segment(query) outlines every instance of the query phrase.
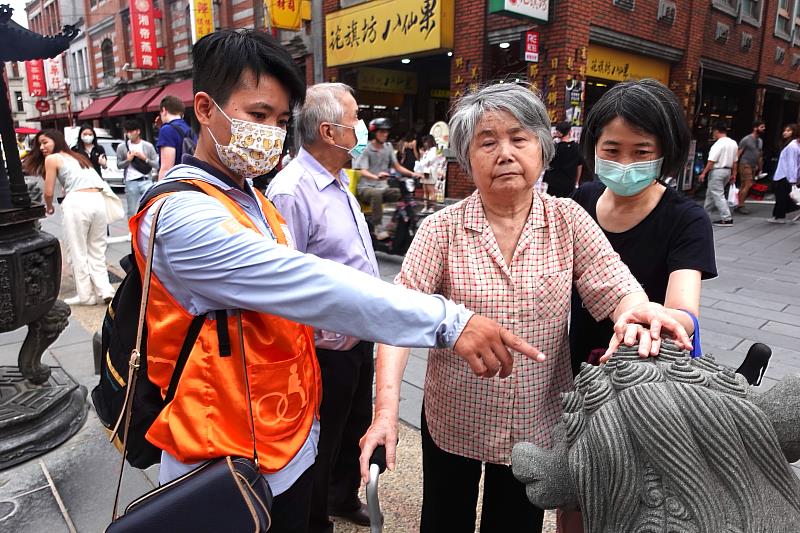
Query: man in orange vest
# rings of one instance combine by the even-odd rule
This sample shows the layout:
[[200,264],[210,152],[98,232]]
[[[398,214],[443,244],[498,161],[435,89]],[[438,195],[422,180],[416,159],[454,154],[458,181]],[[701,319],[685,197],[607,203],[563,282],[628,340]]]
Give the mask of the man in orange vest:
[[[189,324],[195,316],[206,316],[173,398],[149,429],[147,439],[163,451],[159,480],[164,483],[189,471],[208,459],[229,455],[251,457],[255,445],[262,470],[274,494],[271,531],[301,533],[307,529],[311,497],[312,473],[319,434],[318,408],[322,392],[312,327],[393,345],[452,347],[479,376],[509,375],[513,361],[510,349],[540,361],[545,357],[534,348],[494,322],[444,298],[403,289],[346,266],[294,251],[288,230],[278,212],[247,180],[271,171],[280,157],[291,109],[304,101],[305,85],[289,54],[263,32],[225,30],[204,36],[193,48],[194,113],[201,128],[196,153],[168,172],[155,188],[176,180],[187,181],[199,189],[154,197],[129,223],[139,267],[144,267],[154,204],[164,201],[156,232],[151,287],[147,307],[148,377],[165,392]],[[255,428],[250,433],[250,407]]]

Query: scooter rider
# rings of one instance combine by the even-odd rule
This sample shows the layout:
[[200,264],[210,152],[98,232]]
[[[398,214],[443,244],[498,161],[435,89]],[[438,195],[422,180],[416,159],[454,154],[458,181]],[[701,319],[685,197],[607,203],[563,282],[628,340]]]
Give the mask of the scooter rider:
[[357,189],[357,196],[360,201],[370,204],[371,210],[370,219],[375,237],[379,240],[385,240],[390,236],[382,226],[383,213],[383,202],[398,202],[402,196],[400,190],[389,186],[388,181],[391,169],[407,177],[422,178],[421,174],[410,171],[399,164],[392,144],[387,141],[391,127],[391,122],[386,118],[375,118],[369,124],[369,132],[375,136],[362,155],[354,164],[354,168],[360,169],[361,176]]

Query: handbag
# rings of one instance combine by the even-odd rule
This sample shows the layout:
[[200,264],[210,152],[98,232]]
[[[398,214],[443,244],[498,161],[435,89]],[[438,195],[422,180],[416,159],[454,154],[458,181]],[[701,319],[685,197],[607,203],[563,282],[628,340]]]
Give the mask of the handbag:
[[247,374],[241,312],[237,310],[238,338],[241,346],[251,435],[253,442],[253,459],[229,456],[211,460],[188,473],[147,493],[128,505],[123,515],[118,516],[117,511],[126,454],[126,447],[131,415],[133,394],[138,376],[140,350],[142,342],[146,305],[149,293],[156,228],[159,214],[164,204],[163,199],[154,212],[150,234],[135,347],[132,351],[128,374],[128,388],[124,406],[118,424],[124,419],[122,445],[122,455],[112,515],[112,522],[105,530],[110,533],[149,533],[155,531],[168,531],[172,533],[215,533],[223,531],[252,531],[259,533],[267,532],[271,525],[272,492],[259,469],[249,382]]
[[[137,171],[145,176],[149,176],[153,169],[152,168],[149,163],[137,157],[135,157],[130,161],[130,165]],[[126,140],[126,149],[130,152],[129,144]]]
[[790,199],[796,204],[800,205],[800,188],[796,184],[792,184],[790,193],[789,194]]
[[110,224],[124,218],[125,214],[125,210],[120,199],[113,191],[107,183],[103,182],[103,186],[100,192],[103,196],[105,207],[107,220],[107,224]]

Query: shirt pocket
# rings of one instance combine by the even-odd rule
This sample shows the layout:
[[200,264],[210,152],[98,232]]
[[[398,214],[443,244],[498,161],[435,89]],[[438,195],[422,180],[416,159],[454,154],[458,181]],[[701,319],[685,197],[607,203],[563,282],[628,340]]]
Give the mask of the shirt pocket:
[[533,281],[533,296],[534,320],[561,318],[565,320],[570,310],[570,299],[572,287],[572,270],[567,270],[546,273],[536,276]]

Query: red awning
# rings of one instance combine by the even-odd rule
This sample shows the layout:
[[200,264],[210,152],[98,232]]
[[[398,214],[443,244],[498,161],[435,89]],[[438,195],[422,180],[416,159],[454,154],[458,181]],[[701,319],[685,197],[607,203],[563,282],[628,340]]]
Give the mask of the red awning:
[[119,97],[115,95],[101,98],[95,100],[85,109],[78,114],[78,118],[81,120],[91,120],[107,116],[106,111],[117,99]]
[[64,112],[62,113],[56,113],[52,114],[44,115],[37,117],[28,118],[27,121],[45,122],[59,120],[68,120],[68,113]]
[[148,112],[158,112],[161,99],[166,96],[171,95],[180,98],[186,106],[192,106],[194,98],[191,78],[167,85],[156,97],[152,99],[146,110]]
[[144,89],[128,93],[123,96],[112,106],[108,109],[108,116],[112,116],[133,115],[145,112],[147,104],[161,91],[162,87],[152,87],[154,88]]
[[37,134],[40,130],[35,128],[25,127],[19,127],[15,128],[15,133],[22,135]]

